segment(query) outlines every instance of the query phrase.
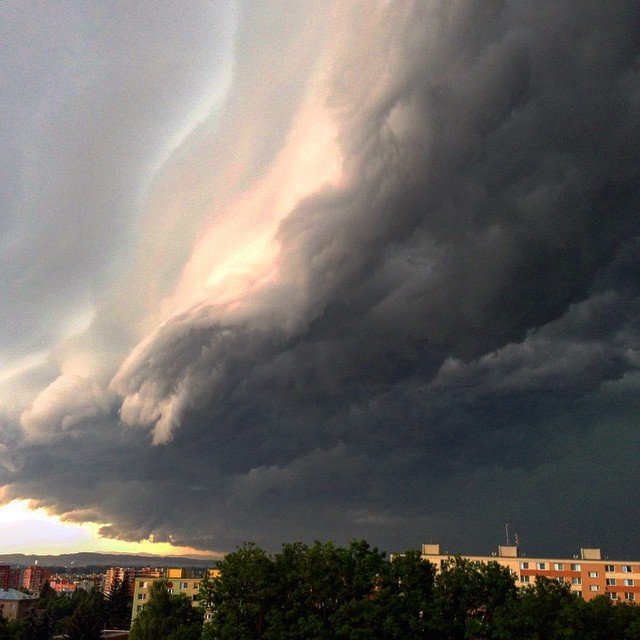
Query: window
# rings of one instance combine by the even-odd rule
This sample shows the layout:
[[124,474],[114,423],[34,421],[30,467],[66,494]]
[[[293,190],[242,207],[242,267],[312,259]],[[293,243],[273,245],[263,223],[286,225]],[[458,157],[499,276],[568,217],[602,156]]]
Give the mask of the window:
[[520,569],[529,569],[529,562],[520,562]]
[[530,576],[528,575],[523,575],[525,576],[521,576],[521,582],[525,583],[529,583],[530,581]]
[[539,563],[536,563],[536,569],[541,570],[545,570],[546,568],[546,563],[541,562],[537,562]]
[[630,601],[635,601],[635,594],[632,592],[625,592],[625,600]]
[[147,596],[147,594],[143,593],[139,593],[138,596],[138,600],[145,600]]
[[198,601],[199,597],[199,595],[197,594],[193,594],[192,597],[192,601]]
[[581,565],[579,564],[571,564],[571,571],[580,571],[581,569]]
[[140,588],[147,588],[148,584],[149,583],[145,581],[141,581],[140,584]]
[[618,594],[615,592],[610,592],[609,595],[610,599],[613,600],[617,600],[618,598]]
[[590,571],[588,574],[590,578],[597,578],[598,576],[598,572],[594,571]]
[[199,590],[199,583],[197,582],[195,582],[193,586],[193,588],[197,590],[198,588]]
[[136,609],[138,612],[142,610],[143,606],[141,605],[137,605]]
[[169,594],[173,594],[174,592],[173,588],[167,588],[167,591]]
[[615,586],[616,584],[616,579],[608,578],[606,580],[606,585],[611,586]]
[[615,569],[614,565],[605,565],[605,572],[614,572],[615,570]]
[[180,582],[180,589],[187,589],[188,587],[188,583],[186,582]]
[[554,563],[554,570],[559,571],[565,570],[564,569],[564,564],[562,563]]
[[591,585],[590,587],[590,591],[595,592],[599,591],[599,586],[597,585]]
[[624,579],[623,582],[624,586],[634,586],[634,580],[632,579]]
[[571,582],[575,585],[581,585],[582,583],[581,578],[579,577],[573,577]]
[[632,566],[630,565],[623,565],[622,568],[622,572],[627,573],[631,573],[632,571]]
[[565,578],[561,576],[562,577],[557,577],[557,581],[562,584],[565,583]]

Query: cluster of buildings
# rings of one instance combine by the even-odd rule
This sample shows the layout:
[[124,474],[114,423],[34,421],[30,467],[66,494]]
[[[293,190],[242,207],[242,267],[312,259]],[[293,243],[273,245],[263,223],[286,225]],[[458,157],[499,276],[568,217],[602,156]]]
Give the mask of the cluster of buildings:
[[[159,580],[165,580],[169,593],[185,595],[193,604],[197,603],[203,572],[192,572],[183,568],[133,568],[111,567],[104,574],[52,575],[49,570],[36,564],[22,569],[0,564],[0,616],[7,618],[23,618],[33,609],[44,584],[48,581],[52,589],[61,594],[70,594],[79,589],[91,590],[96,588],[108,594],[115,583],[125,584],[132,600],[132,622],[147,604],[152,585]],[[461,555],[470,561],[485,563],[495,562],[509,569],[520,588],[535,582],[539,576],[556,580],[567,585],[572,592],[588,600],[604,595],[614,601],[640,603],[640,561],[615,560],[603,556],[599,548],[582,548],[579,553],[570,558],[554,557],[528,557],[521,553],[518,546],[502,545],[489,555]],[[422,544],[421,557],[435,565],[438,571],[453,555],[442,551],[439,543]],[[216,568],[207,571],[209,577],[215,578],[219,573]]]
[[[25,618],[35,606],[41,588],[50,577],[50,572],[37,564],[23,569],[5,564],[0,564],[0,615],[8,619]],[[20,589],[26,589],[31,593],[25,593]]]
[[0,564],[0,590],[20,589],[24,588],[35,594],[39,593],[44,583],[51,578],[51,571],[36,564],[25,568],[13,567],[7,564]]
[[[182,568],[162,569],[149,567],[139,568],[109,567],[104,574],[52,574],[50,570],[36,564],[25,568],[0,565],[0,616],[10,619],[26,617],[36,604],[43,585],[48,582],[51,588],[59,594],[71,595],[80,588],[89,591],[96,589],[109,593],[115,583],[125,584],[133,603],[132,612],[132,621],[147,602],[150,586],[157,580],[166,580],[169,591],[173,593],[184,593],[192,602],[196,602],[202,571],[197,576]],[[217,570],[210,570],[210,575],[215,575]]]

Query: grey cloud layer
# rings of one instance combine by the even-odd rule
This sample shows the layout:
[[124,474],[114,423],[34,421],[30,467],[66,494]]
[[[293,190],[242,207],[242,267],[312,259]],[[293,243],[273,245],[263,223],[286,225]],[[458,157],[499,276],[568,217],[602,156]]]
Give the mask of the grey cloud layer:
[[188,113],[215,83],[231,40],[232,19],[224,3],[196,2],[180,7],[168,2],[105,6],[76,2],[57,7],[27,2],[6,2],[0,10],[1,38],[3,43],[0,142],[4,150],[0,176],[0,223],[3,233],[0,257],[2,272],[0,321],[3,328],[0,350],[8,358],[25,348],[42,349],[65,333],[76,317],[99,302],[116,274],[120,274],[132,239],[133,223],[153,167]]
[[[332,70],[327,100],[338,126],[345,178],[339,187],[326,188],[301,202],[279,227],[280,275],[241,319],[222,314],[216,305],[201,304],[162,325],[131,355],[111,384],[126,422],[152,428],[159,446],[150,447],[147,430],[119,429],[115,414],[91,420],[52,447],[23,448],[21,470],[5,477],[15,495],[30,494],[61,510],[90,509],[114,524],[108,534],[138,539],[151,533],[207,548],[229,548],[246,538],[272,546],[285,539],[366,536],[385,546],[415,545],[426,535],[448,536],[453,544],[487,545],[504,522],[515,519],[539,545],[571,547],[606,534],[601,521],[613,499],[618,523],[638,523],[635,505],[613,497],[603,478],[608,465],[597,457],[602,448],[625,468],[640,450],[635,428],[640,336],[638,329],[638,213],[640,150],[637,3],[409,2],[387,9],[365,3],[335,15],[326,55]],[[111,461],[105,471],[87,481],[90,466],[64,475],[69,458],[81,452]],[[256,16],[247,6],[238,41],[251,40]],[[616,470],[613,479],[629,493],[639,488],[635,476]],[[630,536],[610,534],[620,552],[639,552]],[[555,526],[541,527],[536,512],[544,508]],[[473,520],[478,530],[459,532]],[[166,469],[181,482],[167,482]],[[51,476],[61,490],[50,490]]]

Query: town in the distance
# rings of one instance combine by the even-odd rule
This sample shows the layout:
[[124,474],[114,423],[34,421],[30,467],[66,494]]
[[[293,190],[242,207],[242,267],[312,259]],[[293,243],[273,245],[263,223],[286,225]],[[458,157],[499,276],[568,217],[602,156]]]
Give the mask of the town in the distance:
[[[573,625],[593,606],[607,627],[616,623],[631,638],[640,637],[640,606],[640,560],[611,559],[598,548],[582,548],[570,558],[528,556],[515,545],[500,545],[489,555],[451,554],[438,543],[424,543],[419,551],[386,555],[364,541],[354,541],[345,549],[326,542],[309,546],[298,543],[285,544],[280,554],[270,555],[252,544],[245,544],[219,562],[183,558],[184,566],[150,566],[150,559],[139,555],[138,562],[148,562],[147,566],[100,566],[92,554],[93,564],[66,566],[0,563],[0,640],[99,640],[207,639],[222,638],[224,626],[248,632],[242,638],[280,638],[277,633],[266,634],[263,628],[284,629],[284,621],[272,612],[291,610],[300,619],[286,623],[296,625],[311,611],[312,619],[322,609],[324,618],[318,632],[336,633],[327,620],[326,598],[338,619],[340,607],[347,604],[350,612],[357,602],[368,610],[371,638],[450,638],[451,626],[463,620],[465,629],[485,628],[459,637],[490,638],[495,625],[504,625],[525,639],[531,620],[540,625],[558,624]],[[395,633],[375,632],[376,606],[399,625]],[[518,619],[518,607],[527,611]],[[529,615],[533,603],[536,615]],[[415,610],[406,609],[408,601]]]

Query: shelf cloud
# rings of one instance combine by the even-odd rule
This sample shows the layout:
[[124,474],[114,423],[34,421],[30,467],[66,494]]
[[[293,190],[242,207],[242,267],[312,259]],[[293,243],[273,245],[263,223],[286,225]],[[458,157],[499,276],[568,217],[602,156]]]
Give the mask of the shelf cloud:
[[[64,15],[48,40],[40,8],[8,5],[1,10],[16,61],[7,66],[6,101],[15,124],[0,131],[13,160],[0,167],[3,297],[1,354],[8,364],[0,380],[0,480],[11,497],[28,497],[72,519],[88,511],[107,524],[102,534],[127,539],[155,538],[204,549],[229,549],[249,538],[274,549],[282,540],[366,537],[391,551],[417,545],[427,535],[470,550],[494,544],[507,521],[520,530],[523,541],[568,553],[588,539],[608,541],[617,553],[639,552],[630,528],[640,514],[623,496],[640,487],[632,469],[640,447],[637,430],[640,193],[639,10],[634,2],[437,2],[367,3],[187,3],[184,9],[155,3]],[[33,68],[21,69],[19,52],[33,48]]]

